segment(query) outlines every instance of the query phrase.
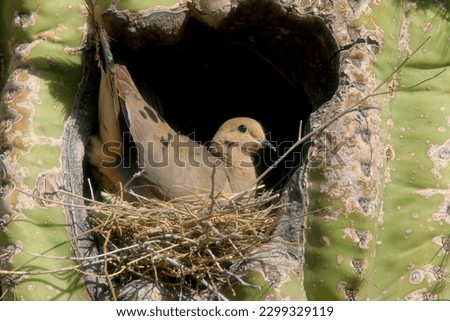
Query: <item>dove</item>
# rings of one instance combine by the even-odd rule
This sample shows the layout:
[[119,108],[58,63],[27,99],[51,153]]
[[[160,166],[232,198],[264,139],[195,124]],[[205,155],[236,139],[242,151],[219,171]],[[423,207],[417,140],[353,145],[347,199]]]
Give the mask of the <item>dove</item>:
[[[117,191],[120,185],[126,186],[136,193],[146,197],[157,197],[165,200],[192,195],[238,193],[256,185],[256,173],[253,159],[258,150],[265,147],[275,148],[265,137],[265,133],[260,123],[249,117],[240,117],[229,119],[221,125],[208,146],[202,145],[190,138],[175,131],[156,110],[147,103],[139,92],[130,74],[125,66],[117,64],[114,67],[114,76],[110,77],[102,71],[99,99],[99,131],[92,137],[88,153],[89,160],[93,167],[94,176],[101,187],[111,192]],[[137,156],[134,162],[126,161],[129,156],[123,141],[123,131],[130,131]],[[121,128],[119,112],[123,115],[127,128]]]

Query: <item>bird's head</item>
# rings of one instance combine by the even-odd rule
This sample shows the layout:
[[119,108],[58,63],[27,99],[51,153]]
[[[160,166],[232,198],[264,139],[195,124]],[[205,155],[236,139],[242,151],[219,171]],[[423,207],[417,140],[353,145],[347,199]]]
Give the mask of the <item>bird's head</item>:
[[[237,148],[244,154],[250,156],[255,153],[260,149],[266,147],[275,148],[265,137],[264,131],[260,123],[253,119],[245,117],[239,117],[228,120],[220,126],[212,141],[213,146],[219,144],[221,148],[227,150]],[[223,149],[220,155],[226,153]]]

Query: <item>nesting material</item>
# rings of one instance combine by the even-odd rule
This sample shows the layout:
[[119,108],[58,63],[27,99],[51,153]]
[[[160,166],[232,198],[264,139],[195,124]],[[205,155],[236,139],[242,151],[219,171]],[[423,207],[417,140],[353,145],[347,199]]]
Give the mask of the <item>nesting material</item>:
[[197,291],[207,287],[216,289],[237,277],[228,271],[231,265],[246,257],[248,253],[270,239],[270,232],[277,222],[278,202],[279,197],[266,192],[258,196],[245,196],[235,200],[231,197],[198,197],[182,198],[166,201],[138,198],[137,202],[129,203],[114,195],[105,195],[106,203],[96,203],[91,222],[93,229],[103,238],[107,277],[123,285],[136,277],[145,278],[164,284],[187,286]]

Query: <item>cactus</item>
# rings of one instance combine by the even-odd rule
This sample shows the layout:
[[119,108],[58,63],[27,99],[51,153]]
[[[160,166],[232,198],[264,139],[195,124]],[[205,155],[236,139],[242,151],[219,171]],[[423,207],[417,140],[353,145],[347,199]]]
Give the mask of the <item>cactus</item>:
[[81,74],[81,54],[79,50],[86,32],[86,11],[82,1],[42,2],[38,4],[34,1],[2,1],[0,8],[2,15],[2,50],[8,78],[3,91],[1,106],[1,146],[2,174],[1,215],[2,229],[0,235],[0,265],[2,270],[9,270],[7,274],[2,273],[2,290],[4,299],[27,300],[85,300],[90,298],[83,283],[82,275],[72,268],[78,263],[73,260],[72,238],[66,228],[68,224],[63,206],[33,198],[52,194],[55,201],[64,202],[56,193],[65,184],[64,174],[70,174],[64,167],[63,147],[66,138],[64,124],[70,117]]
[[[108,11],[108,22],[112,29],[116,23],[115,45],[136,48],[147,43],[132,31],[139,27],[160,46],[173,45],[182,39],[187,22],[195,21],[210,32],[237,35],[236,41],[243,41],[250,35],[264,59],[274,66],[271,70],[292,87],[305,92],[313,111],[309,117],[307,158],[287,183],[281,198],[287,207],[280,209],[281,218],[271,241],[232,266],[231,271],[241,280],[222,292],[230,299],[389,300],[448,299],[450,295],[446,286],[450,232],[449,167],[450,143],[447,132],[450,126],[448,69],[448,5],[439,1],[382,1],[356,2],[352,1],[204,0],[177,1],[173,0],[119,1],[115,7],[110,7],[111,0],[96,1],[100,8]],[[6,174],[2,175],[1,268],[12,272],[2,276],[4,296],[10,299],[99,299],[98,289],[103,292],[104,281],[99,277],[89,282],[72,268],[81,261],[55,259],[87,256],[97,252],[86,251],[93,239],[79,239],[86,229],[85,210],[75,213],[73,208],[36,200],[34,196],[51,195],[57,203],[77,201],[55,192],[62,189],[82,195],[82,168],[83,147],[96,119],[88,111],[96,93],[87,91],[96,80],[90,55],[84,62],[74,48],[82,45],[87,15],[82,1],[59,1],[35,7],[32,1],[7,1],[0,4],[2,15],[2,50],[8,76],[2,98],[2,158]],[[286,103],[280,93],[278,112],[267,114],[265,121],[274,123],[272,130],[288,132],[300,111],[282,107]],[[252,27],[274,24],[270,32],[265,29],[254,38]],[[63,268],[63,272],[23,276],[22,272],[50,271]],[[133,18],[144,19],[147,23],[126,26]],[[80,152],[68,152],[68,142],[75,144]],[[269,37],[273,29],[281,32],[274,37]],[[206,88],[200,88],[199,95],[207,95]],[[69,166],[73,172],[62,176]],[[152,68],[159,64],[147,61]]]
[[[325,135],[315,137],[310,153],[321,159],[329,159],[327,163],[317,162],[317,167],[308,166],[308,216],[305,249],[305,283],[308,299],[343,300],[386,300],[449,299],[446,277],[448,268],[448,238],[450,231],[448,211],[448,135],[449,101],[445,94],[449,89],[448,81],[449,71],[443,68],[450,63],[447,46],[448,9],[430,2],[422,4],[405,1],[395,3],[383,1],[379,4],[372,4],[352,19],[356,31],[369,37],[378,48],[362,58],[354,59],[344,71],[351,80],[348,98],[340,103],[331,101],[324,111],[330,114],[352,104],[375,90],[383,95],[366,100],[358,110],[343,117],[326,129],[334,143],[343,140],[337,156],[315,147],[327,144]],[[354,47],[348,53],[349,58],[365,53]],[[313,119],[316,126],[323,120]]]

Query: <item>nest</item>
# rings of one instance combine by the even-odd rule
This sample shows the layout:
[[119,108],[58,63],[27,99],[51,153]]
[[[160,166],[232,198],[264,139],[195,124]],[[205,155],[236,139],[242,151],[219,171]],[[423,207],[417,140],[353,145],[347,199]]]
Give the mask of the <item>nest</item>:
[[105,254],[107,277],[116,284],[125,284],[137,278],[145,278],[164,285],[171,285],[188,287],[198,293],[203,290],[217,289],[225,285],[230,286],[233,278],[240,278],[229,271],[230,267],[243,259],[252,251],[270,239],[270,234],[277,221],[278,195],[266,192],[256,196],[247,196],[236,199],[224,197],[213,198],[209,197],[181,198],[168,201],[141,198],[131,203],[113,195],[104,195],[108,202],[95,204],[91,223],[93,228],[101,237]]

